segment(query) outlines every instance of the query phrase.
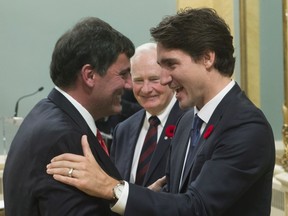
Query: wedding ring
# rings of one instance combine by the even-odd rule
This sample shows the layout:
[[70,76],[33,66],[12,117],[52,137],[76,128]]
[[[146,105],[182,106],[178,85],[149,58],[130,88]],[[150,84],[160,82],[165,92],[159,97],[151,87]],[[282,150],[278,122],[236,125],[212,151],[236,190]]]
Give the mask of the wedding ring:
[[68,172],[68,177],[74,177],[72,176],[74,168],[70,168]]

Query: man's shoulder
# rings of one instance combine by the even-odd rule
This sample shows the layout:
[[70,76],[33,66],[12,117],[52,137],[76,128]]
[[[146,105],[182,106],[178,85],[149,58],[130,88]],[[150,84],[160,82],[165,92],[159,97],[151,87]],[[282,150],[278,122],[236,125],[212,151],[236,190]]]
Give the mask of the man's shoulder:
[[120,129],[125,128],[126,131],[127,127],[132,126],[133,126],[137,125],[141,123],[143,118],[145,114],[145,110],[143,109],[140,110],[132,115],[130,117],[123,121],[119,123],[118,122],[117,129]]
[[187,121],[187,120],[191,121],[193,119],[194,115],[194,110],[195,109],[192,108],[184,110],[180,118],[179,117],[179,122],[183,121]]

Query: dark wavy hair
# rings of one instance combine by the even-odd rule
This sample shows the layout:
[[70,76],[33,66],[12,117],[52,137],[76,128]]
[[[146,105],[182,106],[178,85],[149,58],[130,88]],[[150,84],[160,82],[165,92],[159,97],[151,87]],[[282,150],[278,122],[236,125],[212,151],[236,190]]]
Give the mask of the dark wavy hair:
[[70,30],[69,30],[60,37],[55,46],[52,56],[52,60],[50,66],[50,76],[55,85],[61,87],[67,87],[73,85],[76,80],[77,75],[85,64],[89,64],[102,76],[106,74],[107,70],[117,59],[120,53],[125,53],[128,58],[132,57],[135,51],[135,48],[131,40],[116,30],[112,28],[109,24],[98,18],[92,17],[88,17],[78,23]]
[[231,77],[234,71],[235,61],[235,57],[233,57],[234,50],[233,43],[233,38],[231,35],[229,27],[221,17],[219,17],[214,9],[206,8],[200,8],[196,9],[186,8],[177,12],[176,15],[166,17],[155,27],[150,29],[150,32],[155,41],[158,42],[167,49],[179,49],[190,55],[196,62],[199,60],[209,51],[215,52],[216,59],[214,66],[222,75]]

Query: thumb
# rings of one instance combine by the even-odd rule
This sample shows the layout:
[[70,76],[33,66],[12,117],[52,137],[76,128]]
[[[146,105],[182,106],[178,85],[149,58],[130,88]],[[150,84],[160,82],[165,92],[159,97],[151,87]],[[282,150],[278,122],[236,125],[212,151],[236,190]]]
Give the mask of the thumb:
[[85,157],[90,158],[91,158],[91,156],[93,157],[92,151],[91,150],[87,139],[87,135],[83,135],[81,139],[81,143],[83,152]]
[[81,143],[84,156],[91,165],[92,163],[95,169],[95,167],[103,171],[102,169],[96,160],[91,150],[90,146],[88,142],[87,135],[83,135],[81,138]]

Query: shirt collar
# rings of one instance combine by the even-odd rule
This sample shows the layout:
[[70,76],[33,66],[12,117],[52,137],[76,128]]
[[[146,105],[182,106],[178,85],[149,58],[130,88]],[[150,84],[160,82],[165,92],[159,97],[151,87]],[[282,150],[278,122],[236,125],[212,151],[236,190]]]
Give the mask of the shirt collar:
[[71,96],[67,93],[61,89],[59,87],[55,86],[55,89],[59,91],[63,96],[67,98],[72,105],[77,109],[88,125],[91,130],[94,134],[96,137],[96,126],[95,121],[90,113],[77,101]]
[[[157,115],[157,116],[160,121],[160,124],[163,128],[164,126],[165,125],[168,118],[170,112],[177,100],[175,96],[174,94],[168,105],[161,113]],[[147,110],[146,113],[146,121],[144,122],[148,122],[149,118],[152,116]]]
[[207,124],[209,121],[214,111],[218,105],[224,97],[232,88],[235,84],[235,80],[231,80],[228,85],[224,88],[214,97],[207,103],[203,106],[201,110],[198,110],[195,105],[194,110],[195,115],[197,112],[198,114],[198,116]]

